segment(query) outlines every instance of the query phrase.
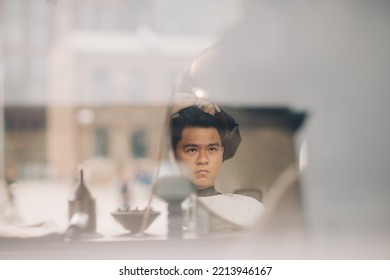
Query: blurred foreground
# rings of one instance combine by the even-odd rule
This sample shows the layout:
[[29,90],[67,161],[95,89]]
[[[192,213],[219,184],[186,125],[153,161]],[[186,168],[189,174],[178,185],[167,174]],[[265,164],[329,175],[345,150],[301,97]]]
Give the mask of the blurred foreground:
[[[374,232],[356,228],[351,228],[340,233],[331,229],[320,234],[307,227],[303,227],[296,215],[290,211],[297,209],[294,203],[295,199],[291,193],[282,198],[284,207],[275,210],[271,216],[272,222],[262,219],[252,230],[214,233],[207,236],[197,236],[191,235],[178,240],[167,239],[166,206],[164,202],[155,199],[152,207],[164,213],[147,229],[145,237],[133,237],[111,217],[110,213],[117,209],[118,201],[118,194],[114,188],[93,188],[92,191],[97,201],[98,226],[97,231],[100,237],[74,242],[64,242],[62,235],[56,235],[39,238],[0,238],[0,259],[389,259],[390,244],[387,232]],[[13,221],[1,216],[3,231],[6,222],[8,226],[28,225],[44,223],[49,232],[62,233],[68,224],[67,215],[67,196],[71,190],[68,184],[55,182],[35,181],[18,183],[15,187],[15,205]],[[137,194],[140,199],[135,203],[142,209],[146,204],[146,200],[149,190],[138,189]]]

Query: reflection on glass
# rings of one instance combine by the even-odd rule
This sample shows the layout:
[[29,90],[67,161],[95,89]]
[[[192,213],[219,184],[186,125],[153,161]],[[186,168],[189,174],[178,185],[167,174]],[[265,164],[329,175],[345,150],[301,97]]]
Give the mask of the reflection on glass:
[[[388,168],[389,164],[388,93],[388,5],[382,0],[369,5],[356,1],[332,1],[320,4],[306,0],[290,6],[279,1],[192,0],[188,1],[66,0],[31,1],[27,0],[0,0],[0,92],[2,120],[0,163],[0,225],[9,223],[51,225],[48,221],[55,221],[57,228],[64,229],[68,226],[65,204],[79,164],[84,163],[87,183],[97,199],[99,230],[106,237],[116,238],[129,232],[108,214],[119,207],[140,212],[148,206],[160,214],[146,226],[143,237],[167,237],[167,202],[158,197],[155,188],[164,176],[180,176],[189,180],[200,189],[215,186],[210,192],[195,191],[182,205],[185,215],[185,234],[205,238],[217,233],[235,234],[244,220],[232,215],[239,212],[223,207],[226,200],[264,205],[264,213],[249,232],[252,238],[246,245],[260,244],[255,251],[280,252],[273,247],[315,240],[314,252],[319,247],[332,255],[327,249],[348,242],[355,248],[374,242],[377,246],[371,255],[389,258],[380,250],[389,232]],[[227,160],[226,137],[234,139],[234,126],[219,134],[204,133],[209,127],[187,129],[178,141],[189,140],[189,152],[193,152],[191,129],[204,136],[214,135],[210,151],[223,150],[222,161],[218,161],[215,177],[204,184],[198,183],[191,165],[171,141],[170,122],[191,106],[214,117],[226,114],[236,120],[242,140],[233,157]],[[307,146],[310,147],[310,168],[305,170],[305,184],[303,188],[300,171],[307,163]],[[306,140],[299,150],[296,146],[296,136]],[[11,204],[19,215],[5,214]],[[261,250],[267,240],[271,240],[268,250]],[[122,175],[123,165],[129,170],[127,175]],[[181,77],[172,89],[176,75]],[[311,122],[305,123],[309,112]]]

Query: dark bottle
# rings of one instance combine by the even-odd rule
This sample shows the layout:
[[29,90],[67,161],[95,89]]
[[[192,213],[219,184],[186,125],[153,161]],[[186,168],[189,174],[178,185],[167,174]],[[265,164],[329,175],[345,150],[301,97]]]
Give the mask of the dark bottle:
[[91,233],[96,231],[96,204],[95,200],[87,188],[84,180],[83,169],[81,166],[80,170],[80,174],[79,181],[76,186],[74,190],[70,195],[68,199],[69,209],[69,222],[71,222],[76,213],[83,213],[87,214],[87,221],[84,225],[82,231],[86,233]]

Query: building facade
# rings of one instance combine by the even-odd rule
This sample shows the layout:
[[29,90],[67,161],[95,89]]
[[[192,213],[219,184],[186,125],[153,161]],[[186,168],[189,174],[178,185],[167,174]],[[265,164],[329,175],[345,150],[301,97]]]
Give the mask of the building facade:
[[[5,162],[17,169],[18,178],[25,179],[36,177],[71,178],[80,163],[94,159],[105,159],[116,164],[127,160],[144,158],[154,160],[158,152],[162,125],[173,84],[177,76],[197,54],[214,43],[222,32],[224,27],[236,17],[238,1],[161,1],[93,0],[49,1],[1,0],[2,25],[4,32],[2,42],[4,57],[2,64],[5,72],[4,89],[4,105],[7,109],[7,120],[12,123],[16,113],[21,111],[16,108],[33,107],[44,108],[42,126],[40,130],[18,126],[5,126]],[[29,141],[24,143],[27,154],[38,155],[27,160],[16,153],[14,147],[16,142],[23,142],[26,138],[19,138],[21,134],[35,135],[34,139],[41,139],[38,146]]]

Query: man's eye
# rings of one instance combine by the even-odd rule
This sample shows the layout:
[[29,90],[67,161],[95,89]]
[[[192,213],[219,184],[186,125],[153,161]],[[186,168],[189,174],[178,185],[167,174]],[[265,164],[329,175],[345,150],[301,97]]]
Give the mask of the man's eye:
[[187,153],[195,153],[197,151],[196,148],[189,148],[184,151]]
[[219,150],[218,149],[217,147],[210,147],[209,150],[210,151],[214,152]]

